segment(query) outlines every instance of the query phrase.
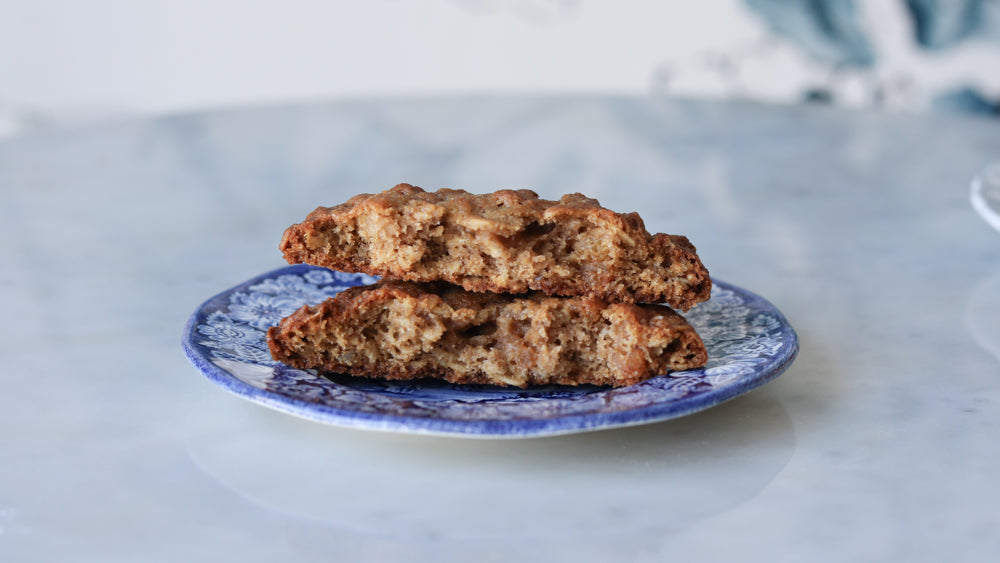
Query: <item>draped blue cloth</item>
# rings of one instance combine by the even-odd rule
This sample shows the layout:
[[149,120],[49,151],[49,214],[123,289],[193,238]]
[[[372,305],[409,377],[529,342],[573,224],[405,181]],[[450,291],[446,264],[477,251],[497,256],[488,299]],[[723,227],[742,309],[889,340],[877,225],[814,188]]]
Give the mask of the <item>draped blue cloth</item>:
[[[774,33],[788,39],[815,60],[839,66],[862,69],[872,67],[878,60],[854,0],[744,0],[746,6],[765,21]],[[911,20],[914,43],[924,51],[940,51],[957,48],[969,40],[1000,41],[1000,0],[902,0],[905,15]],[[991,116],[1000,116],[1000,98],[992,99],[969,83],[933,96],[932,108]],[[823,91],[811,90],[803,93],[803,101],[829,101],[830,95]],[[984,74],[1000,72],[1000,68],[983,69]]]

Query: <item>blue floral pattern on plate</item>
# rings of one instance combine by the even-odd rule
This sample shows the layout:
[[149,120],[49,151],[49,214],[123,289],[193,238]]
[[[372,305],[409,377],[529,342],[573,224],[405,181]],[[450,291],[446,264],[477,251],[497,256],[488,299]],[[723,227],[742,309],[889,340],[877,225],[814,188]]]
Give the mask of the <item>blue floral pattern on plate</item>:
[[304,304],[316,304],[351,286],[372,283],[377,279],[363,274],[349,274],[299,264],[264,274],[208,300],[190,318],[182,341],[186,355],[210,380],[237,395],[284,412],[320,422],[358,428],[478,437],[520,437],[562,434],[659,421],[700,411],[746,392],[775,378],[790,365],[798,351],[797,335],[779,311],[762,298],[741,288],[715,280],[711,298],[684,315],[704,339],[710,357],[703,369],[664,374],[633,386],[621,388],[551,386],[524,390],[476,385],[455,385],[433,380],[392,382],[290,368],[272,359],[265,341],[266,330]]

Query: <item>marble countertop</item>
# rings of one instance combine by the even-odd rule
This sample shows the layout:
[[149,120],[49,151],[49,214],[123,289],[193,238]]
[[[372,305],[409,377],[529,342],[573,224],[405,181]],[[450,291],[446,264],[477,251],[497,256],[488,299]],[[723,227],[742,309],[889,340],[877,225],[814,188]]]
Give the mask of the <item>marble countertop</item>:
[[[988,560],[1000,553],[1000,447],[1000,236],[974,213],[968,199],[969,180],[1000,153],[1000,124],[954,117],[903,115],[752,104],[616,98],[522,98],[349,102],[243,109],[115,123],[0,143],[0,305],[7,320],[0,329],[5,360],[0,398],[0,561],[369,561],[560,560],[597,561],[730,560]],[[617,211],[640,211],[650,231],[689,235],[713,275],[764,296],[783,311],[800,336],[801,354],[784,376],[747,395],[690,417],[645,426],[549,438],[491,441],[413,436],[335,428],[304,421],[244,401],[214,386],[185,360],[179,342],[186,319],[205,298],[284,263],[276,247],[283,229],[314,208],[405,181],[429,188],[532,188],[546,198],[579,190]]]

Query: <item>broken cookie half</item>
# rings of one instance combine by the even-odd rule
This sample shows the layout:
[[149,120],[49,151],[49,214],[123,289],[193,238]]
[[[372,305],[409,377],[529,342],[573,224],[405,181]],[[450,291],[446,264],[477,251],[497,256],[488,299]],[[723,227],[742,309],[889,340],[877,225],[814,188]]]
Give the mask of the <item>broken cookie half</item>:
[[546,384],[627,386],[668,371],[701,368],[707,360],[705,347],[693,328],[682,317],[666,306],[611,303],[586,297],[555,298],[536,292],[519,295],[469,292],[448,283],[418,283],[386,279],[374,285],[350,288],[316,306],[305,306],[267,331],[267,342],[274,358],[292,367],[400,380],[433,377],[460,384],[487,384],[521,387]]
[[649,234],[637,213],[619,214],[602,207],[597,201],[579,194],[568,194],[557,201],[543,200],[530,190],[505,190],[479,195],[449,188],[430,193],[408,184],[402,184],[379,194],[361,194],[338,206],[317,208],[302,222],[286,229],[280,247],[288,263],[305,263],[347,272],[358,272],[411,281],[446,281],[476,292],[521,293],[536,289],[548,295],[584,297],[619,303],[664,303],[683,311],[710,297],[711,280],[694,247],[683,235]]

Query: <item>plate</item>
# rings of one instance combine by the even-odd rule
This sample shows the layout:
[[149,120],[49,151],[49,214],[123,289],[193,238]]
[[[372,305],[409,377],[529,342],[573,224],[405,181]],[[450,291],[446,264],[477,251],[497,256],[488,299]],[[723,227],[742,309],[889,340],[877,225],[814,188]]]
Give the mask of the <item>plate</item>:
[[972,206],[983,219],[995,229],[1000,230],[1000,161],[987,167],[973,180],[970,195]]
[[684,315],[705,341],[710,360],[703,369],[670,372],[624,388],[551,386],[523,390],[481,385],[455,385],[439,381],[394,382],[340,375],[322,375],[314,371],[294,369],[272,360],[266,345],[265,331],[304,304],[316,304],[351,286],[372,283],[377,279],[363,274],[349,274],[306,265],[296,265],[266,273],[209,299],[192,314],[185,329],[182,346],[191,362],[215,384],[250,401],[313,421],[348,427],[425,434],[504,438],[556,435],[648,423],[692,414],[740,395],[777,377],[793,362],[798,350],[797,336],[783,315],[765,299],[738,287],[714,279],[711,298]]

